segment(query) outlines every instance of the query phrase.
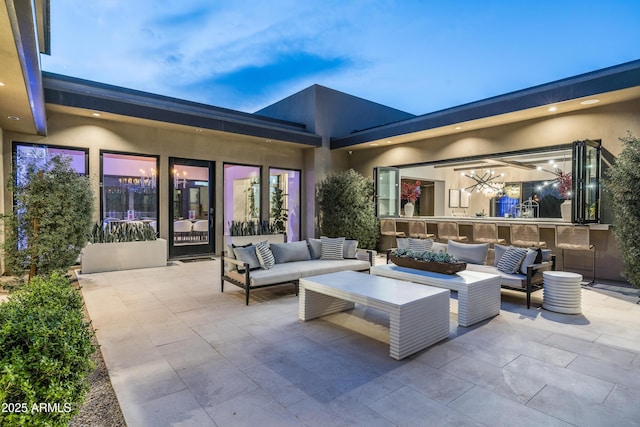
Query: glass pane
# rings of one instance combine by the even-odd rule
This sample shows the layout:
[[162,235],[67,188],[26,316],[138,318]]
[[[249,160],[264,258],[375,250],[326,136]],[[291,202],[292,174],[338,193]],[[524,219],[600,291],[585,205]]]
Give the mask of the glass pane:
[[142,221],[147,222],[157,229],[157,158],[131,155],[103,153],[102,158],[103,175],[102,179],[103,183],[102,217],[105,222],[132,221]]
[[270,223],[280,230],[286,232],[288,241],[298,241],[300,238],[300,187],[300,171],[277,169],[270,169]]
[[174,246],[197,245],[206,245],[210,243],[209,211],[209,167],[182,165],[174,165],[172,172],[173,188]]
[[245,224],[251,221],[256,227],[260,220],[261,216],[260,207],[260,178],[261,168],[256,166],[249,166],[226,164],[224,166],[224,220],[225,234],[230,234],[230,227],[232,224]]
[[585,191],[584,195],[585,207],[585,219],[593,221],[597,219],[598,191],[599,181],[598,177],[599,171],[599,151],[598,147],[587,145],[584,165],[585,169]]
[[376,189],[377,211],[378,216],[382,217],[387,216],[399,216],[399,197],[400,177],[399,170],[395,168],[376,168]]

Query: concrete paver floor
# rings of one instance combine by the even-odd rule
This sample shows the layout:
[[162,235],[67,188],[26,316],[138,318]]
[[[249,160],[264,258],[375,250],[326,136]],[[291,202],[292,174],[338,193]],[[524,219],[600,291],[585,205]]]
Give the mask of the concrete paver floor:
[[489,426],[612,425],[623,426],[640,425],[640,311],[636,290],[621,291],[604,285],[582,290],[582,315],[563,315],[541,309],[542,291],[535,292],[531,309],[525,309],[524,294],[503,291],[500,315],[469,328],[457,327],[457,301],[453,297],[450,338],[401,362],[389,358],[389,345],[358,332],[367,330],[379,332],[387,319],[373,310],[356,308],[352,316],[341,314],[308,322],[298,321],[298,300],[291,285],[252,292],[250,306],[245,306],[243,290],[228,284],[220,293],[219,259],[200,262],[172,262],[167,267],[117,272],[78,275],[86,303],[119,401],[128,426],[390,426],[485,425]]

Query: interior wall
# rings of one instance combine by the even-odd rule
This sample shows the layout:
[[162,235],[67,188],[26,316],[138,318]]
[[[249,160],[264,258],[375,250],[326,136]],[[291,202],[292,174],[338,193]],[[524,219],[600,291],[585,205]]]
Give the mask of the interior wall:
[[[215,201],[215,219],[216,235],[220,236],[223,229],[223,163],[227,162],[260,166],[267,172],[269,167],[304,170],[309,165],[305,163],[305,152],[307,148],[284,143],[272,142],[267,143],[262,140],[230,134],[209,132],[199,133],[155,127],[151,121],[148,125],[131,124],[48,111],[48,137],[10,133],[3,133],[2,168],[7,172],[11,170],[12,141],[72,147],[89,148],[89,171],[96,197],[96,203],[94,209],[94,220],[99,220],[100,149],[107,150],[160,156],[158,178],[159,216],[159,227],[160,237],[168,238],[169,193],[168,187],[171,176],[168,166],[168,157],[175,157],[215,161],[216,192]],[[12,203],[11,196],[3,187],[3,207],[10,207]],[[268,197],[262,200],[261,213],[269,212]],[[216,252],[220,251],[219,236],[216,241]]]

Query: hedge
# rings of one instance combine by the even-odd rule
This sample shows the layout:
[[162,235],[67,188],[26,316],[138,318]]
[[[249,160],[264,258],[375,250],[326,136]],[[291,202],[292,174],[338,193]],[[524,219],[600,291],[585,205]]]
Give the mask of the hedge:
[[0,400],[2,407],[0,413],[0,425],[58,426],[65,426],[78,413],[88,389],[88,375],[94,367],[90,357],[95,350],[92,340],[93,333],[89,323],[84,320],[82,298],[78,290],[73,287],[69,279],[59,272],[45,277],[36,277],[22,289],[11,294],[8,301],[0,305]]

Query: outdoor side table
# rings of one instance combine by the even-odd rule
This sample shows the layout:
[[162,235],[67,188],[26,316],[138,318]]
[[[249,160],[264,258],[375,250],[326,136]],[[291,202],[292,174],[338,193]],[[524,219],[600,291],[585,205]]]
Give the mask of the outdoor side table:
[[543,271],[543,302],[542,307],[547,310],[565,314],[581,314],[581,289],[582,275],[574,273],[561,271]]

